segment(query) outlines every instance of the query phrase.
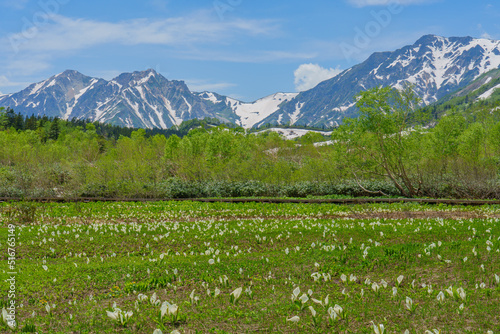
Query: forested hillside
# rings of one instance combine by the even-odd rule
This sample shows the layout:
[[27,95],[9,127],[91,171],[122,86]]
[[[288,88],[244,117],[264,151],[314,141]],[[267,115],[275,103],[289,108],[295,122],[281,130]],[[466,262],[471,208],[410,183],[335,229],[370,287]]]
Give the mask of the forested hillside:
[[57,196],[67,198],[86,196],[133,197],[281,196],[336,195],[356,196],[365,195],[452,197],[461,198],[500,198],[498,175],[500,164],[500,114],[496,105],[483,102],[457,108],[453,106],[421,109],[415,109],[414,96],[392,90],[377,88],[360,94],[358,101],[361,117],[347,121],[328,138],[312,133],[296,140],[287,140],[272,132],[248,133],[241,128],[232,128],[207,121],[191,121],[178,129],[166,131],[122,128],[83,121],[63,121],[56,119],[33,117],[24,118],[11,110],[3,110],[0,114],[0,196],[15,197]]

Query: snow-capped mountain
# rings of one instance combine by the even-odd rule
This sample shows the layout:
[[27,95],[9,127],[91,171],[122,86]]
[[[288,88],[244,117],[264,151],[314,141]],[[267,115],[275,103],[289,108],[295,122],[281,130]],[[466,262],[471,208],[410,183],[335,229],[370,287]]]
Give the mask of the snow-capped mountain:
[[[195,118],[215,117],[248,128],[268,123],[316,126],[331,126],[340,123],[345,116],[351,117],[356,115],[354,96],[361,91],[378,86],[389,86],[400,88],[405,81],[414,84],[424,104],[430,104],[468,85],[483,74],[500,67],[500,41],[462,37],[446,38],[427,34],[413,44],[392,52],[376,52],[362,63],[344,71],[335,77],[320,83],[316,87],[301,93],[277,93],[248,104],[213,92],[193,93],[183,81],[170,81],[153,70],[123,74],[110,81],[88,77],[78,72],[69,70],[27,88],[17,93],[0,96],[0,106],[10,107],[24,115],[40,114],[67,119],[84,118],[131,127],[166,128],[179,124],[183,121]],[[492,86],[492,92],[484,92],[484,96],[495,91]]]
[[229,97],[225,97],[214,93],[205,92],[198,95],[203,98],[217,105],[224,105],[230,108],[236,117],[236,124],[244,128],[252,128],[255,124],[271,115],[278,110],[281,104],[294,98],[299,93],[277,93],[263,98],[251,103],[242,102],[238,100]]
[[496,69],[498,70],[493,70],[483,75],[464,88],[457,92],[450,97],[468,96],[476,101],[487,100],[498,94],[500,91],[500,69]]
[[0,97],[1,105],[11,107],[24,114],[44,114],[48,116],[56,116],[61,117],[68,113],[68,108],[70,111],[81,96],[89,87],[102,84],[102,81],[85,76],[75,71],[67,71],[49,79],[29,86],[25,89],[17,93],[6,95]]
[[301,93],[291,100],[281,106],[279,110],[256,124],[259,125],[267,123],[307,125],[334,125],[341,122],[342,118],[348,116],[355,116],[357,112],[353,97],[361,91],[378,86],[389,86],[400,88],[403,82],[410,82],[414,85],[424,104],[429,104],[466,85],[483,74],[500,66],[500,42],[487,39],[476,39],[469,37],[460,37],[447,38],[431,35],[425,35],[414,44],[392,52],[380,52],[372,54],[365,62],[346,70],[337,76],[321,83],[312,89]]
[[436,104],[437,105],[448,103],[452,105],[461,105],[488,100],[488,102],[494,102],[500,100],[500,69],[495,69],[480,76],[475,80],[458,90],[450,94],[439,100]]
[[10,107],[23,114],[43,114],[64,119],[81,118],[88,118],[96,121],[107,122],[131,127],[168,128],[174,125],[179,125],[182,121],[196,118],[217,117],[229,122],[235,120],[228,107],[226,113],[196,94],[192,93],[183,81],[170,81],[153,70],[122,74],[110,81],[88,77],[78,72],[68,70],[39,83],[31,85],[20,92],[0,97],[0,105]]
[[10,107],[26,115],[45,115],[64,119],[81,118],[133,127],[161,128],[165,129],[181,123],[186,120],[209,117],[218,118],[226,122],[231,122],[249,129],[256,123],[278,110],[281,103],[288,101],[297,95],[296,93],[277,93],[251,103],[242,102],[235,99],[210,92],[195,93],[190,91],[183,81],[170,81],[153,70],[122,74],[110,81],[86,76],[76,71],[68,70],[44,81],[31,85],[20,92],[0,97],[0,105]]

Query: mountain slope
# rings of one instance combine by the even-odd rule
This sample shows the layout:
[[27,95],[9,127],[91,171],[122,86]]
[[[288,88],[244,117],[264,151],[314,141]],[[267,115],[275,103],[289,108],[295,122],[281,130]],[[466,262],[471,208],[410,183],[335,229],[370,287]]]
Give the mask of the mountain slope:
[[486,73],[482,75],[475,80],[471,83],[454,93],[440,100],[441,103],[450,100],[454,98],[466,97],[467,101],[472,101],[476,102],[481,101],[485,101],[494,102],[491,100],[498,100],[500,93],[500,69],[496,69]]
[[159,128],[166,129],[191,119],[215,118],[249,128],[279,109],[279,105],[295,97],[297,93],[277,93],[251,103],[242,102],[216,93],[206,92],[199,93],[191,92],[183,81],[170,81],[152,70],[122,74],[110,81],[88,77],[76,71],[68,70],[44,81],[34,84],[15,94],[0,96],[0,105],[13,108],[22,114],[29,115],[34,114],[39,115],[44,114],[51,117],[59,117],[65,119],[80,118],[132,127]]
[[85,76],[75,71],[66,71],[43,81],[29,86],[20,92],[0,97],[0,102],[2,106],[8,106],[16,109],[17,112],[28,115],[32,113],[37,114],[44,114],[51,117],[63,117],[69,113],[83,94],[92,86],[98,86],[103,84],[103,80],[96,79]]
[[252,128],[255,124],[264,119],[278,110],[280,105],[294,98],[299,93],[277,93],[260,99],[251,103],[247,103],[228,97],[226,97],[213,93],[208,92],[198,93],[203,98],[219,106],[223,109],[228,108],[232,111],[237,118],[235,122],[236,124],[245,128]]
[[39,114],[66,119],[77,118],[88,118],[95,121],[106,122],[133,127],[160,128],[164,129],[182,123],[182,121],[196,118],[215,117],[227,122],[234,122],[237,118],[229,107],[217,106],[196,94],[192,93],[183,81],[170,81],[152,70],[122,74],[110,81],[85,76],[75,71],[68,70],[39,83],[31,85],[20,92],[0,97],[0,105],[10,107],[26,115]]
[[282,105],[279,110],[256,125],[261,125],[266,123],[289,124],[316,126],[323,124],[334,125],[340,122],[343,117],[357,115],[353,97],[361,91],[378,86],[389,86],[400,88],[405,81],[414,84],[416,90],[426,105],[437,101],[444,96],[471,82],[482,74],[500,66],[500,41],[494,41],[486,39],[476,39],[469,37],[457,38],[447,38],[431,35],[421,37],[414,45],[406,46],[393,52],[379,52],[372,55],[364,62],[345,71],[333,78],[323,82],[312,89],[301,93],[290,101]]
[[484,107],[488,109],[488,110],[495,109],[500,105],[500,68],[486,73],[480,76],[475,80],[458,90],[445,96],[435,103],[430,105],[425,108],[433,114],[437,118],[451,110],[460,110],[465,112],[468,114]]
[[[299,93],[277,93],[250,103],[243,102],[211,92],[192,93],[183,81],[170,81],[153,70],[122,74],[110,81],[88,77],[75,71],[66,71],[39,83],[31,85],[18,93],[0,96],[0,106],[10,107],[25,115],[40,114],[68,119],[73,118],[88,118],[92,120],[130,127],[167,128],[177,125],[186,120],[209,117],[236,124],[246,128],[257,127],[267,123],[317,127],[338,125],[344,117],[357,116],[354,98],[360,91],[380,86],[402,87],[404,82],[411,82],[426,106],[466,87],[484,74],[500,67],[500,41],[462,37],[446,38],[427,34],[413,44],[392,52],[378,52],[373,54],[364,62],[344,71],[335,77],[320,83],[312,89]],[[495,92],[496,87],[491,86],[476,98],[486,98]]]

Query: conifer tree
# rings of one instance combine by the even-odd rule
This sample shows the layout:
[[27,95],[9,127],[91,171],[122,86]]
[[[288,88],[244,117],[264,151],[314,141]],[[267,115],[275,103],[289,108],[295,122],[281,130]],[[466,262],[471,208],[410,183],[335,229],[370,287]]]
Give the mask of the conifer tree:
[[56,116],[52,122],[50,128],[49,127],[48,139],[57,140],[59,136],[60,132],[59,124],[59,120]]

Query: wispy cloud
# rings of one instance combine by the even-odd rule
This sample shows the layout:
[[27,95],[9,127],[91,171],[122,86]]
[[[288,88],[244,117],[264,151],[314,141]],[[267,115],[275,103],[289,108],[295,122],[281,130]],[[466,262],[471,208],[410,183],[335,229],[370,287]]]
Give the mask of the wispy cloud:
[[169,0],[150,0],[149,3],[151,6],[157,10],[163,11],[167,11],[168,10],[168,6]]
[[397,4],[405,6],[408,5],[420,4],[425,3],[434,2],[437,0],[348,0],[349,3],[357,7],[376,6],[384,6],[392,4]]
[[[210,54],[226,55],[234,51],[232,45],[245,39],[273,39],[281,34],[281,28],[277,21],[266,19],[243,19],[219,20],[210,10],[194,12],[185,16],[157,19],[143,18],[113,22],[79,18],[72,18],[59,15],[50,15],[44,24],[33,27],[27,31],[20,31],[0,38],[0,48],[4,53],[0,72],[10,71],[16,75],[24,76],[38,73],[51,67],[55,60],[97,48],[106,48],[110,46],[119,46],[128,47],[143,46],[158,47],[156,53],[168,52],[168,56],[205,59],[210,59]],[[275,58],[281,56],[277,54],[259,54],[260,58]],[[249,52],[234,56],[234,58],[248,58]],[[285,58],[293,56],[282,53],[281,57]],[[226,52],[219,50],[220,48],[231,51]],[[222,57],[213,60],[224,60]]]
[[261,63],[281,61],[289,61],[306,60],[316,58],[319,54],[316,52],[288,51],[268,50],[248,50],[245,52],[223,51],[205,50],[202,52],[195,52],[187,51],[179,53],[179,57],[184,59],[220,61],[238,63]]
[[25,8],[27,3],[28,3],[28,0],[1,0],[0,3],[1,6],[18,10],[21,10]]
[[21,55],[12,60],[7,63],[6,67],[7,71],[23,76],[34,74],[47,69],[51,67],[50,61],[50,57],[46,55]]
[[[432,33],[437,35],[444,34],[443,28],[438,26],[430,26],[423,29],[419,29],[414,31],[402,30],[396,32],[392,31],[388,34],[383,34],[373,39],[365,46],[361,48],[356,47],[354,40],[356,33],[353,29],[351,40],[346,36],[337,40],[312,40],[306,45],[307,49],[314,51],[319,55],[314,61],[348,61],[349,64],[353,65],[366,60],[369,56],[375,52],[393,51],[404,46],[412,44],[424,35]],[[342,50],[341,44],[347,44],[355,47],[354,52],[348,60]]]
[[324,68],[317,64],[308,63],[310,64],[301,64],[294,72],[295,79],[294,83],[297,91],[303,91],[308,90],[314,87],[321,82],[332,78],[336,76],[343,71],[339,68]]
[[489,39],[493,39],[493,37],[483,28],[482,24],[478,24],[477,27],[477,28],[480,33],[480,37],[482,38]]
[[50,22],[44,26],[36,28],[35,32],[30,32],[30,36],[25,32],[9,35],[8,41],[15,44],[16,48],[21,51],[34,51],[38,52],[49,51],[74,51],[111,43],[123,45],[138,45],[142,44],[176,46],[215,43],[226,43],[239,35],[252,36],[272,35],[278,28],[276,24],[269,20],[245,20],[241,19],[222,21],[217,20],[210,16],[203,13],[197,13],[195,15],[157,20],[147,19],[136,19],[114,23],[83,19],[75,19],[57,15],[52,16]]
[[206,91],[218,91],[236,86],[236,84],[232,83],[224,82],[214,83],[207,80],[199,79],[194,79],[190,80],[186,80],[186,83],[191,91],[201,92]]
[[[19,87],[27,85],[29,83],[21,82],[15,82],[10,80],[7,76],[3,75],[1,75],[0,78],[0,87],[6,88],[9,89],[15,87]],[[0,94],[0,95],[4,95],[1,91]]]

